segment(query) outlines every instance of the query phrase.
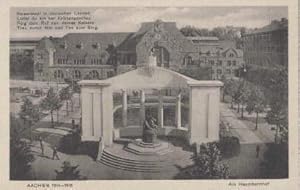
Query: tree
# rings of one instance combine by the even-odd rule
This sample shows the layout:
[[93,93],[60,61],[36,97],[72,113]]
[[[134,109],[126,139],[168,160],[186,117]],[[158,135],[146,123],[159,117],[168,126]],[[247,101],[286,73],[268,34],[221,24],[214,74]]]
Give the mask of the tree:
[[265,106],[265,97],[263,92],[259,87],[255,86],[251,88],[251,91],[246,104],[246,110],[250,113],[255,112],[256,114],[255,130],[259,129],[258,128],[258,117],[260,112],[261,114],[264,110]]
[[223,89],[223,95],[222,93],[223,97],[222,98],[224,103],[225,100],[225,96],[228,95],[230,96],[232,91],[234,90],[233,87],[234,87],[233,84],[234,86],[234,81],[233,79],[229,79],[224,76],[226,75],[222,75],[221,80],[223,83],[224,84]]
[[[61,100],[66,102],[66,105],[67,115],[69,115],[69,107],[68,109],[69,105],[68,107],[69,100],[72,102],[72,93],[70,87],[66,87],[61,90],[60,91],[59,96]],[[72,104],[72,108],[73,107],[73,103],[70,104]],[[73,108],[71,109],[73,110]]]
[[71,162],[64,161],[60,171],[55,170],[56,174],[56,180],[78,180],[85,179],[85,177],[83,177],[80,175],[80,171],[78,169],[79,165],[75,166],[73,166],[69,163]]
[[272,93],[270,97],[269,98],[269,103],[270,109],[267,115],[266,119],[268,123],[276,125],[275,143],[279,143],[279,137],[281,141],[286,141],[287,143],[288,134],[287,136],[288,130],[288,73],[286,69],[284,69],[277,72],[277,76],[273,75],[270,82],[268,87]]
[[31,168],[31,164],[34,160],[34,157],[30,149],[30,145],[25,141],[21,139],[21,134],[22,132],[21,125],[15,118],[11,116],[10,119],[10,179],[13,180],[21,180],[30,179],[29,175],[28,174]]
[[25,125],[27,123],[30,129],[30,140],[32,140],[32,126],[33,122],[37,122],[39,120],[40,114],[38,106],[33,104],[31,100],[26,97],[23,99],[23,103],[20,110],[19,115],[21,119],[23,119]]
[[22,103],[21,108],[19,114],[20,118],[23,119],[24,123],[32,121],[38,121],[39,119],[39,111],[38,106],[34,105],[31,100],[26,97],[23,100],[23,105]]
[[240,109],[240,104],[241,106],[241,118],[243,118],[244,109],[244,105],[245,105],[248,99],[250,92],[250,83],[249,83],[244,80],[240,80],[238,81],[237,82],[237,87],[233,97],[234,97],[234,102],[238,104],[238,108],[237,112],[239,113]]
[[209,143],[205,144],[200,145],[200,152],[197,156],[195,160],[195,164],[192,166],[187,168],[181,172],[178,176],[178,178],[193,179],[225,179],[229,178],[229,169],[227,165],[220,163],[221,159],[221,154],[218,148],[216,143]]
[[276,126],[275,141],[277,143],[279,143],[279,138],[282,141],[288,142],[288,137],[287,133],[288,129],[288,108],[286,107],[281,107],[282,105],[278,102],[279,103],[274,103],[270,105],[271,107],[270,111],[267,114],[266,119],[269,124],[272,124]]
[[228,93],[228,94],[231,98],[231,108],[233,108],[233,104],[235,101],[235,96],[238,90],[238,85],[239,85],[237,80],[231,79],[225,84],[226,86],[226,93]]
[[53,112],[53,111],[57,110],[57,114],[59,109],[62,106],[61,101],[57,95],[54,92],[53,88],[51,87],[48,91],[47,96],[43,99],[42,100],[40,106],[45,110],[50,111],[51,117],[51,126],[54,127]]

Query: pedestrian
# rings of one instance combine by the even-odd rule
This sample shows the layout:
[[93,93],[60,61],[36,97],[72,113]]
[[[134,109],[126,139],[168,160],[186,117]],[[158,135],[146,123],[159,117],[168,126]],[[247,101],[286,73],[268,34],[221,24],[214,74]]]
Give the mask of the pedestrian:
[[256,147],[256,158],[260,157],[259,156],[260,150],[260,146],[258,144]]
[[43,140],[41,136],[40,135],[39,140],[41,151],[41,155],[44,156],[44,149]]
[[52,159],[54,160],[54,158],[57,158],[57,160],[60,160],[58,156],[57,149],[55,145],[53,148],[53,155]]

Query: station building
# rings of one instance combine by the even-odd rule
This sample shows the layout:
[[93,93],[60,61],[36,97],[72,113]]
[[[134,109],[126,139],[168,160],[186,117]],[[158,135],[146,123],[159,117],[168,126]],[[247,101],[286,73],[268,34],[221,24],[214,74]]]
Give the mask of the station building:
[[141,67],[146,64],[151,51],[155,52],[157,66],[170,69],[174,71],[179,71],[180,69],[198,67],[207,67],[211,68],[211,79],[220,79],[222,75],[229,77],[234,76],[235,72],[243,63],[243,55],[242,51],[231,47],[222,47],[217,37],[185,37],[178,29],[175,22],[165,22],[158,20],[154,22],[148,22],[142,23],[140,28],[137,32],[129,33],[70,33],[60,38],[49,37],[45,37],[40,40],[37,45],[34,52],[34,80],[45,81],[55,81],[62,82],[68,79],[78,80],[87,79],[105,79]]

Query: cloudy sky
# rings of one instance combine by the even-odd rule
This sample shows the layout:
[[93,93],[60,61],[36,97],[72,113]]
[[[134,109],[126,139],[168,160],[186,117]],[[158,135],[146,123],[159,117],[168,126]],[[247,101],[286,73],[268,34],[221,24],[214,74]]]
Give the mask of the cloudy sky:
[[288,18],[287,7],[200,7],[196,8],[182,7],[164,7],[150,8],[146,7],[130,8],[111,8],[105,7],[107,8],[63,8],[41,9],[17,8],[11,10],[11,37],[28,37],[57,36],[61,36],[69,32],[75,32],[77,31],[68,30],[59,31],[53,30],[49,31],[45,30],[41,31],[35,30],[25,32],[16,30],[16,12],[21,11],[38,11],[42,10],[61,11],[65,10],[69,11],[74,10],[91,11],[92,17],[98,27],[97,31],[90,30],[80,31],[81,32],[132,32],[137,31],[140,26],[140,23],[147,21],[153,21],[161,18],[164,21],[172,21],[176,22],[178,28],[188,25],[190,25],[201,28],[208,28],[210,29],[219,26],[242,26],[252,28],[261,27],[270,23],[271,20],[278,19],[283,17]]

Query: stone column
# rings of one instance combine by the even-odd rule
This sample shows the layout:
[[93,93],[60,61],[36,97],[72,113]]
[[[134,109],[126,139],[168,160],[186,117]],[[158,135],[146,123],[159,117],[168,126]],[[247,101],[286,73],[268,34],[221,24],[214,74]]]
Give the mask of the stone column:
[[163,95],[161,91],[159,91],[158,96],[159,101],[158,110],[158,126],[162,128],[163,126],[164,128],[164,122],[163,124],[164,119],[163,104]]
[[122,121],[123,127],[126,127],[127,125],[127,94],[125,90],[122,90]]
[[176,106],[175,110],[176,109],[175,111],[176,127],[179,128],[181,127],[181,93],[179,93],[176,97]]
[[145,92],[142,90],[140,90],[140,116],[141,124],[142,126],[145,119]]

